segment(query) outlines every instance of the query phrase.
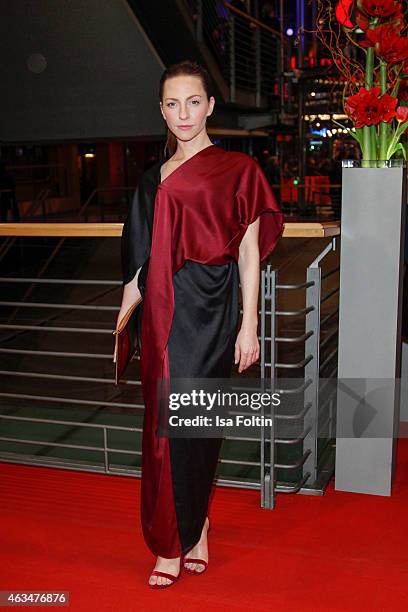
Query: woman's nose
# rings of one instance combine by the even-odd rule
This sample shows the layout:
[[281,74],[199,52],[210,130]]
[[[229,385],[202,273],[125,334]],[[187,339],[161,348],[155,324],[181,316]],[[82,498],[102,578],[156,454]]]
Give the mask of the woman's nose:
[[180,120],[184,120],[188,119],[188,113],[187,109],[180,108],[179,118]]

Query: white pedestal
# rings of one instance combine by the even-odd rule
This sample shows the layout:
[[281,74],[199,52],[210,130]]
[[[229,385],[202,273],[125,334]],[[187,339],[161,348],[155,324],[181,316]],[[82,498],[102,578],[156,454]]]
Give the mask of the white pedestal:
[[[338,397],[335,490],[390,496],[395,467],[395,455],[399,423],[400,392],[393,392],[393,381],[401,377],[401,329],[404,233],[405,228],[405,168],[343,168],[343,186],[341,232],[338,380],[359,379],[362,388],[371,389],[364,405],[355,397],[340,393]],[[378,392],[374,390],[381,388],[380,379],[386,382],[384,391]]]

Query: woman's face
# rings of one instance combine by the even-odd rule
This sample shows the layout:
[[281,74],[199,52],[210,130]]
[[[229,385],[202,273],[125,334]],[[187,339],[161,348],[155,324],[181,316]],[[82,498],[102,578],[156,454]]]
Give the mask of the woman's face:
[[201,78],[194,76],[178,76],[167,79],[164,84],[163,91],[163,99],[160,104],[161,111],[168,127],[179,140],[188,141],[192,139],[205,129],[206,119],[212,113],[215,101],[212,96],[208,99],[202,84]]

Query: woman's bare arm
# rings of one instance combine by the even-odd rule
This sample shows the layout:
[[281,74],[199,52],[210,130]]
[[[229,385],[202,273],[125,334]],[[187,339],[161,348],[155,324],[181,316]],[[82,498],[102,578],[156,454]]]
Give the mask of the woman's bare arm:
[[241,328],[237,336],[235,347],[235,363],[239,363],[238,371],[241,372],[247,368],[259,358],[259,344],[257,332],[258,324],[258,298],[259,290],[260,258],[258,241],[260,217],[256,221],[249,225],[240,245],[238,263],[242,297],[243,313]]

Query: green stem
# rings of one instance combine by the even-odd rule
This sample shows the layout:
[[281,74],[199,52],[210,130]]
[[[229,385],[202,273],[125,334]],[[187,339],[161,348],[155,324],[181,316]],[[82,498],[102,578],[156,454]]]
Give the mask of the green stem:
[[372,125],[374,126],[370,126],[370,140],[371,146],[370,159],[373,160],[377,160],[378,158],[378,138],[376,126]]
[[[384,121],[380,123],[379,134],[379,159],[384,160],[386,159],[387,151],[388,146],[387,146],[389,127],[388,123]],[[387,63],[382,60],[380,62],[380,83],[381,95],[386,94],[387,84]]]
[[374,57],[374,48],[370,46],[367,50],[366,57],[366,71],[365,88],[367,89],[371,89],[373,85],[373,79]]
[[371,139],[370,126],[364,126],[363,129],[363,137],[362,156],[363,160],[370,160],[371,158]]
[[[375,144],[373,141],[375,134],[373,134],[372,126],[365,126],[363,129],[363,146],[362,148],[363,160],[369,160],[376,159],[376,154],[374,158],[373,156]],[[371,47],[366,50],[366,60],[365,83],[365,88],[368,90],[372,88],[373,84],[374,53],[374,48]]]

